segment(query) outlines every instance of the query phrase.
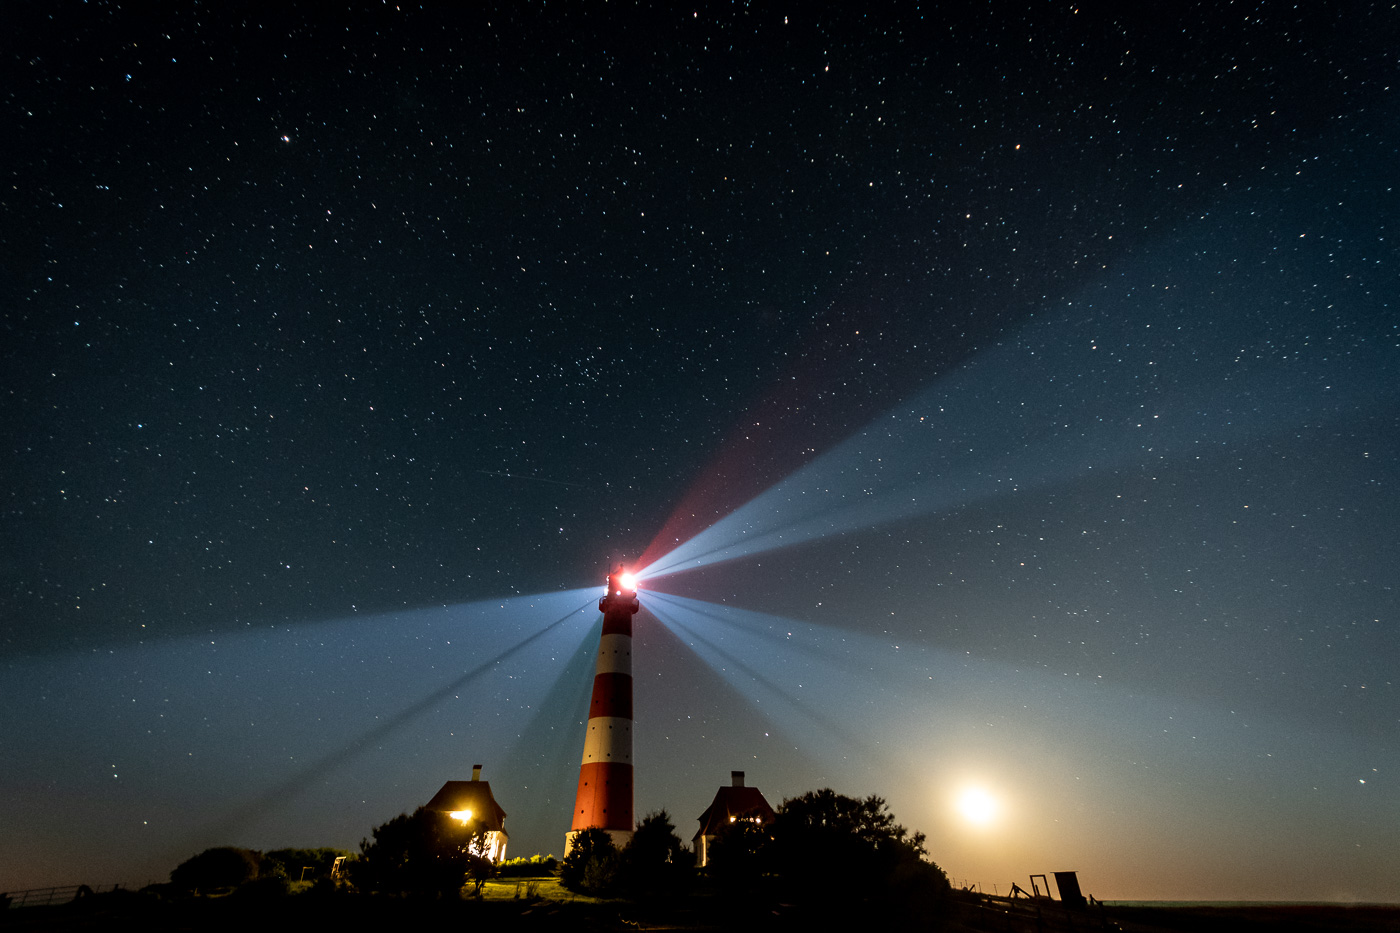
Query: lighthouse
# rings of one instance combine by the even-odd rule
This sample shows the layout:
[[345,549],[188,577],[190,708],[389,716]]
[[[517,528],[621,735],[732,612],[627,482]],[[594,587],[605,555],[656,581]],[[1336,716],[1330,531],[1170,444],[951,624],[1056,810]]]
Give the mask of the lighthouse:
[[603,620],[584,747],[570,832],[565,836],[566,857],[578,832],[597,827],[607,831],[617,848],[625,847],[633,832],[633,791],[632,728],[633,724],[632,633],[632,617],[639,609],[634,576],[618,568],[607,577],[607,593],[598,601]]

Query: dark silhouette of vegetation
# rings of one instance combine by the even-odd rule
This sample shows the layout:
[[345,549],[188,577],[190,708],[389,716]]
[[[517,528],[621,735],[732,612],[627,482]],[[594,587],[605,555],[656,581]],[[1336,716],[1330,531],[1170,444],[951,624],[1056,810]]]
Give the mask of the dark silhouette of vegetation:
[[352,882],[361,890],[418,897],[458,897],[469,876],[478,881],[477,891],[491,872],[489,861],[476,854],[484,848],[486,833],[479,823],[466,824],[444,813],[420,808],[411,815],[403,814],[373,829],[374,841],[361,840],[361,858],[350,864]]
[[[695,878],[694,853],[683,843],[665,809],[645,816],[620,852],[607,831],[594,829],[578,833],[564,862],[538,855],[505,863],[501,874],[516,878],[539,877],[558,865],[560,880],[567,890],[599,897],[629,899],[627,909],[641,911],[660,923],[712,923],[733,927],[772,923],[818,927],[855,923],[939,928],[949,922],[951,892],[943,871],[927,859],[924,836],[897,823],[881,797],[850,798],[825,788],[783,801],[770,824],[738,814],[711,842],[707,877],[715,897],[687,898]],[[358,896],[329,879],[332,864],[343,852],[333,849],[284,849],[263,853],[228,847],[206,850],[173,870],[171,889],[205,893],[234,893],[230,905],[282,899],[293,910],[300,904],[341,902],[349,897],[366,904],[392,905],[394,897],[414,897],[420,910],[447,910],[469,883],[484,908],[500,902],[500,892],[482,890],[497,868],[477,853],[484,850],[487,835],[480,823],[464,824],[444,813],[421,808],[377,826],[361,845],[361,856],[345,865]],[[315,882],[312,899],[288,898],[308,866]],[[514,902],[531,901],[539,895],[541,882],[516,882]]]
[[560,864],[558,859],[552,854],[547,856],[537,854],[532,856],[509,859],[496,865],[497,877],[536,877],[552,875],[559,869]]
[[261,855],[256,851],[232,847],[218,847],[205,850],[178,865],[171,873],[171,883],[175,888],[190,892],[209,893],[213,891],[237,887],[257,877],[260,869]]
[[261,875],[238,886],[232,893],[232,897],[241,901],[252,901],[271,900],[287,896],[291,893],[291,883],[285,876],[277,875]]
[[693,874],[694,855],[676,834],[668,813],[663,810],[644,816],[625,849],[619,851],[606,831],[599,829],[584,830],[577,835],[560,871],[561,884],[570,890],[595,896],[625,895],[637,899],[674,896],[685,891]]
[[268,851],[263,854],[260,877],[269,875],[283,877],[291,881],[313,880],[330,877],[336,858],[346,857],[348,861],[355,857],[349,850],[322,847],[317,848],[287,848]]
[[726,895],[733,897],[748,897],[758,892],[763,878],[770,870],[771,854],[768,850],[771,830],[745,815],[723,827],[709,847],[708,874]]
[[828,788],[786,800],[777,810],[772,830],[774,859],[778,870],[794,886],[830,887],[829,881],[823,879],[832,864],[841,865],[843,877],[864,885],[890,877],[896,866],[904,862],[921,860],[925,854],[923,833],[910,834],[906,828],[896,823],[882,799],[876,796],[860,799],[840,795]]
[[306,875],[330,883],[330,875],[335,859],[342,856],[353,857],[348,851],[329,848],[276,850],[266,853],[234,847],[219,847],[206,850],[182,863],[171,872],[171,885],[175,889],[191,893],[205,894],[235,892],[242,900],[283,896],[291,892],[291,882],[302,880],[303,868],[312,868]]
[[689,886],[694,870],[695,858],[693,853],[675,833],[675,828],[665,809],[646,815],[635,831],[629,843],[621,854],[621,883],[624,890],[633,897],[671,897],[684,892]]
[[772,824],[766,827],[738,818],[720,833],[711,846],[708,873],[718,887],[739,905],[765,899],[818,908],[826,914],[858,915],[885,920],[918,919],[925,921],[942,915],[950,889],[944,872],[926,858],[923,833],[912,833],[896,822],[881,797],[851,798],[825,788],[783,801]]
[[603,896],[613,893],[616,887],[620,856],[609,834],[603,829],[591,828],[579,832],[574,838],[572,846],[562,864],[560,874],[561,884],[569,890],[596,896]]
[[494,864],[486,857],[473,853],[468,853],[468,877],[471,881],[473,886],[473,896],[480,897],[485,884],[489,880],[495,875]]
[[1112,907],[1101,904],[1085,910],[1046,900],[1015,899],[961,892],[902,915],[883,901],[867,906],[842,907],[838,895],[812,903],[794,905],[775,897],[749,911],[736,911],[724,897],[659,899],[635,903],[594,903],[548,894],[552,901],[542,908],[527,882],[513,883],[517,896],[478,900],[397,898],[351,893],[333,886],[319,891],[319,882],[304,893],[269,900],[239,891],[231,897],[189,897],[164,884],[141,889],[90,892],[61,907],[15,910],[0,919],[18,933],[76,933],[122,929],[161,931],[303,930],[494,929],[535,933],[649,929],[784,931],[838,929],[915,931],[925,933],[937,930],[1004,933],[1077,933],[1124,928],[1146,933],[1230,933],[1272,930],[1347,931],[1362,933],[1400,930],[1400,908],[1346,905],[1230,908]]

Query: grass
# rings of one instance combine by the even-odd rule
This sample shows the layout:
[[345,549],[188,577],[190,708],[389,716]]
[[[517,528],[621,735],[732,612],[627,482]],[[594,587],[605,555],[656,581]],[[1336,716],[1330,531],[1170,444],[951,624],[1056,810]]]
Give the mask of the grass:
[[[586,903],[596,902],[597,899],[575,894],[562,887],[558,878],[553,876],[510,878],[487,881],[482,891],[482,899],[489,901],[532,900],[555,901],[578,901]],[[465,890],[470,891],[470,886]]]

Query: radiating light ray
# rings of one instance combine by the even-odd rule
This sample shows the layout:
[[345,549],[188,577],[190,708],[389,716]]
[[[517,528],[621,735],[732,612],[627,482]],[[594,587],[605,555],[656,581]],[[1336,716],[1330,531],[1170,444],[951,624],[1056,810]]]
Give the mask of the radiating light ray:
[[[452,695],[588,609],[593,599],[589,599],[543,626],[527,637],[422,696],[336,749],[240,806],[201,832],[202,837],[214,838],[229,836],[242,826],[293,800],[322,776],[342,766],[367,748],[408,724]],[[536,597],[516,597],[520,600],[539,599]],[[582,594],[574,590],[570,595],[576,597]]]
[[[472,745],[497,746],[495,735],[526,717],[562,670],[595,619],[590,610],[600,588],[592,587],[288,627],[122,646],[103,652],[45,656],[10,662],[0,685],[0,705],[12,714],[35,716],[61,696],[68,714],[54,719],[43,737],[17,732],[0,722],[0,740],[11,753],[8,777],[24,786],[57,772],[91,832],[107,831],[106,823],[139,817],[165,826],[179,810],[224,812],[203,826],[179,815],[177,847],[157,856],[166,867],[202,848],[247,840],[264,817],[299,799],[301,807],[279,817],[278,833],[296,832],[297,820],[310,819],[325,799],[307,799],[307,790],[335,784],[341,812],[355,834],[354,815],[361,803],[380,819],[401,809],[403,753],[440,762],[431,771],[456,770]],[[128,736],[140,753],[111,754],[111,771],[92,775],[91,749],[109,747],[113,736]],[[88,813],[82,802],[117,793],[124,807]],[[261,757],[228,754],[231,747],[261,749]],[[452,730],[463,737],[447,745],[438,738]],[[444,723],[439,711],[451,706],[456,712]],[[21,822],[16,832],[39,832]],[[409,788],[410,801],[425,791]]]
[[[784,710],[796,714],[796,721],[802,724],[795,732],[805,733],[810,740],[820,737],[823,745],[833,738],[867,756],[873,756],[875,749],[866,745],[859,735],[843,727],[838,719],[824,712],[801,695],[805,683],[795,681],[795,688],[786,687],[721,643],[725,636],[712,632],[707,638],[705,621],[717,619],[717,614],[686,603],[697,602],[655,594],[649,602],[650,609],[662,622],[687,639],[687,644],[740,694],[772,721],[784,720],[790,728],[794,723],[793,717],[781,715]],[[821,671],[835,665],[810,662],[806,669],[808,676],[788,671],[789,677],[801,677],[815,688],[821,681]],[[774,641],[770,635],[759,634],[757,641]],[[817,689],[808,689],[807,694],[815,698],[818,694]]]
[[[940,815],[966,786],[965,764],[977,760],[980,769],[999,773],[998,796],[1010,793],[1023,800],[1081,799],[1080,776],[1095,774],[1094,787],[1114,787],[1115,798],[1097,803],[1123,809],[1195,806],[1202,824],[1227,819],[1231,810],[1264,805],[1249,799],[1247,778],[1265,761],[1275,761],[1285,736],[1297,741],[1296,724],[1240,715],[1199,702],[1144,694],[1122,686],[1047,670],[1027,669],[944,650],[903,647],[882,639],[817,624],[652,591],[647,593],[647,607],[757,711],[815,760],[839,764],[835,777],[856,789],[874,785],[899,802],[896,811],[919,814],[923,825],[939,825]],[[1218,771],[1213,802],[1143,800],[1135,789],[1142,768],[1184,783],[1208,759]],[[1381,752],[1374,747],[1359,751],[1342,736],[1317,734],[1306,744],[1326,751],[1331,763],[1295,760],[1287,764],[1319,782],[1341,759],[1357,770]],[[1025,773],[1025,760],[1041,761],[1041,771]],[[887,776],[870,785],[871,772]]]
[[[1325,359],[1305,369],[1285,359],[1261,362],[1237,382],[1221,383],[1243,345],[1263,336],[1233,333],[1218,341],[1182,341],[1131,315],[1089,315],[1084,318],[1032,324],[1014,340],[985,352],[892,409],[830,451],[643,568],[639,576],[653,578],[844,533],[951,510],[1076,479],[1259,440],[1305,423],[1355,417],[1400,403],[1400,384],[1390,378],[1382,349],[1355,349],[1344,359]],[[1084,359],[1101,352],[1104,363],[1096,368]]]
[[778,616],[651,591],[647,595],[647,607],[780,733],[809,757],[842,772],[859,786],[869,786],[872,774],[900,775],[900,786],[920,786],[927,771],[927,762],[910,748],[911,739],[946,730],[978,688],[963,656],[921,646],[905,648],[880,638]]
[[510,776],[516,789],[512,795],[522,806],[511,805],[510,828],[515,837],[556,840],[570,824],[584,734],[595,671],[602,617],[591,604],[585,614],[594,620],[569,657],[558,659],[560,667],[547,694],[531,706],[535,714],[520,728],[510,743],[496,751],[504,756],[492,771]]

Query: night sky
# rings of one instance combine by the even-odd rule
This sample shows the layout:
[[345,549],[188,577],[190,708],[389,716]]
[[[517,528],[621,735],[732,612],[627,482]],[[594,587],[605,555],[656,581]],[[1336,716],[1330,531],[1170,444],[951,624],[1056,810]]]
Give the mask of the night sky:
[[161,880],[184,858],[212,845],[348,847],[480,763],[508,817],[511,856],[562,851],[582,749],[604,574],[622,560],[646,574],[635,630],[637,815],[665,806],[688,841],[716,788],[738,769],[774,803],[818,787],[883,796],[956,882],[996,886],[1070,868],[1097,898],[1400,900],[1400,534],[1400,319],[1395,226],[1400,220],[1400,14],[1392,4],[1177,3],[1123,15],[1118,4],[552,4],[308,6],[9,2],[0,13],[0,478],[0,889]]

